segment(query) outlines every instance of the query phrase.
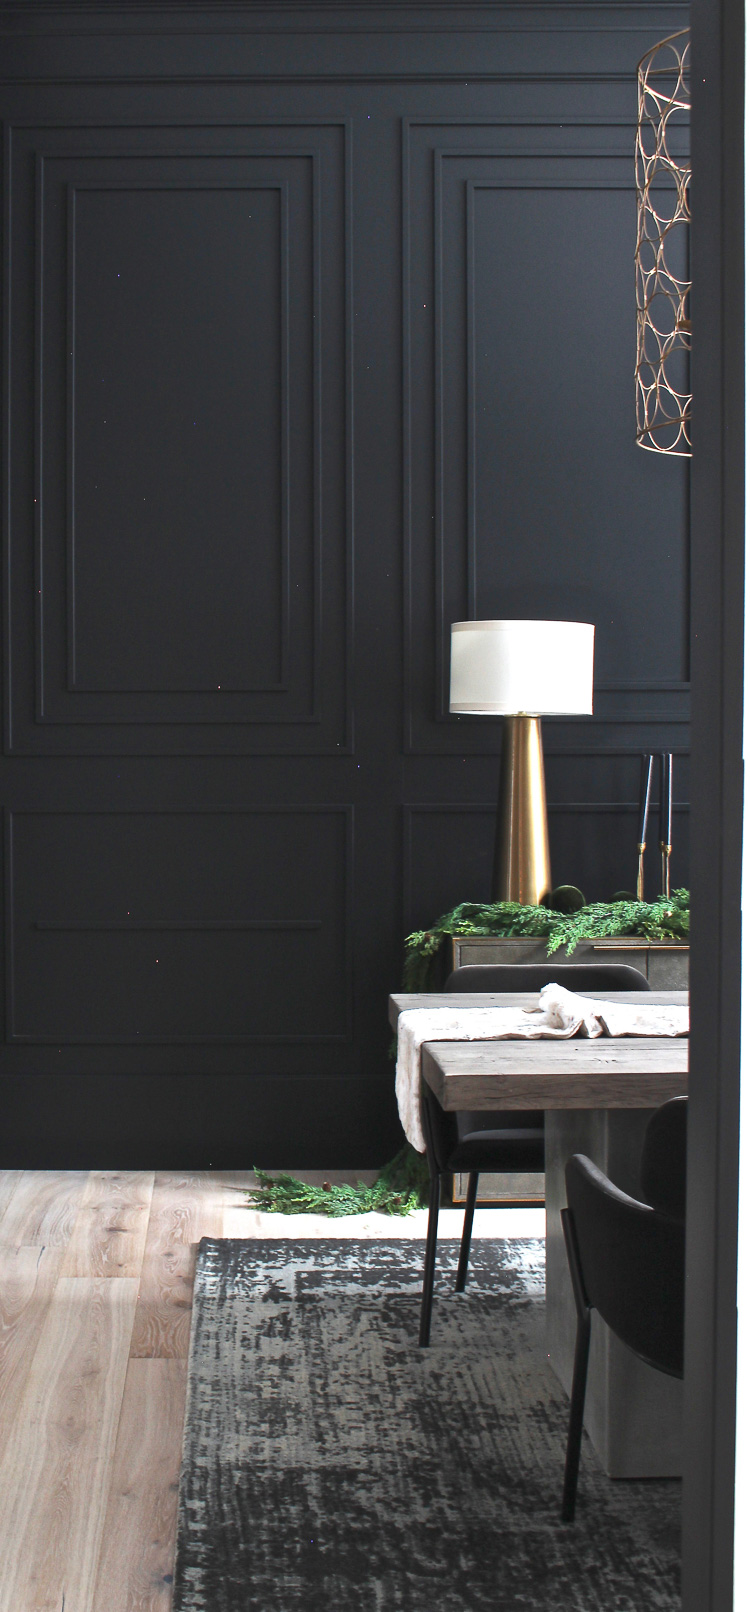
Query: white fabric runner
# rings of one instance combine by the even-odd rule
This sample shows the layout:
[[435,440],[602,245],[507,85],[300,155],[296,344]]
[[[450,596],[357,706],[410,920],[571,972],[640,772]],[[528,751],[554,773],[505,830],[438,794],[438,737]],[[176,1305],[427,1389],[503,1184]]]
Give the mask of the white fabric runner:
[[400,1119],[409,1143],[420,1153],[426,1150],[420,1115],[421,1046],[426,1041],[526,1039],[566,1039],[580,1034],[591,1039],[601,1036],[687,1036],[689,1032],[689,1007],[665,1006],[645,1001],[641,1004],[598,1001],[579,996],[552,982],[541,989],[538,1009],[522,1009],[509,1006],[420,1008],[402,1011],[399,1017],[396,1089]]

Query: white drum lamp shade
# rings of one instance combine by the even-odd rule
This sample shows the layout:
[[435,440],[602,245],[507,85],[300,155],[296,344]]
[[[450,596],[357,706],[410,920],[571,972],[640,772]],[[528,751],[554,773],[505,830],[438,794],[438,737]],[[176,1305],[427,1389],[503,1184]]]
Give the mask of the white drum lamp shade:
[[492,900],[537,905],[552,891],[541,724],[541,716],[593,714],[594,625],[587,623],[527,620],[505,621],[486,620],[454,623],[451,630],[450,712],[457,714],[505,716],[492,891]]
[[588,623],[527,620],[484,620],[453,623],[451,630],[450,712],[460,714],[512,715],[516,714],[541,715],[591,714],[593,709],[593,677],[594,625]]

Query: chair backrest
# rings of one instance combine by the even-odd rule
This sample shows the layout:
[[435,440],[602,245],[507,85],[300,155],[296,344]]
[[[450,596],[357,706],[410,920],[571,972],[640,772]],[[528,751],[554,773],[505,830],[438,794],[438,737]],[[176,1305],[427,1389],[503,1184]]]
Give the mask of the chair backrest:
[[553,982],[582,994],[592,991],[648,991],[650,987],[646,976],[629,964],[572,964],[559,961],[554,957],[544,963],[496,964],[470,964],[455,970],[450,974],[443,988],[447,992],[493,992],[538,991],[546,984]]
[[565,1173],[568,1204],[587,1302],[595,1308],[615,1333],[647,1363],[674,1376],[683,1375],[685,1224],[624,1194],[585,1156],[575,1155],[567,1161]]
[[662,1213],[680,1220],[685,1221],[686,1194],[688,1097],[684,1096],[675,1098],[662,1105],[651,1117],[645,1134],[640,1167],[641,1189],[646,1202]]

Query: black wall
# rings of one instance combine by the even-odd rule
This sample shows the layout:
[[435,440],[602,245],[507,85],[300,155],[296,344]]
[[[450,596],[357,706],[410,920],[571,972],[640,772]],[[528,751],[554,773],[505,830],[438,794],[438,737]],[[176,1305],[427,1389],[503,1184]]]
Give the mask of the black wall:
[[449,622],[472,616],[576,617],[597,623],[595,716],[545,726],[553,873],[597,899],[633,883],[639,755],[643,747],[676,751],[675,883],[687,882],[689,661],[688,466],[634,446],[635,68],[645,49],[687,22],[683,6],[566,6],[0,6],[0,95],[5,123],[4,1002],[2,1164],[374,1165],[398,1146],[385,999],[400,979],[401,935],[457,901],[488,895],[500,725],[447,715]]

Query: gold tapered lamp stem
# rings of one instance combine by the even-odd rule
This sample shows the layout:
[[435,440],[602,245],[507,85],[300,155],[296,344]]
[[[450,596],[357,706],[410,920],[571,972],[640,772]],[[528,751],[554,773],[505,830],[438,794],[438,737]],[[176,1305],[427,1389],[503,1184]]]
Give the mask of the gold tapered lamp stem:
[[660,842],[661,858],[661,894],[667,897],[670,897],[670,860],[672,847],[670,843]]
[[644,894],[645,890],[645,859],[646,843],[643,842],[638,844],[638,868],[636,890],[636,898],[641,903],[645,898]]
[[501,766],[492,896],[493,901],[512,901],[537,906],[551,890],[551,880],[541,720],[536,716],[512,715],[505,718]]

